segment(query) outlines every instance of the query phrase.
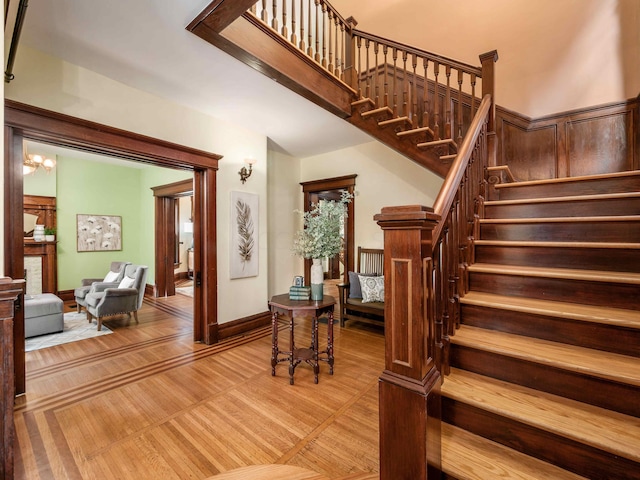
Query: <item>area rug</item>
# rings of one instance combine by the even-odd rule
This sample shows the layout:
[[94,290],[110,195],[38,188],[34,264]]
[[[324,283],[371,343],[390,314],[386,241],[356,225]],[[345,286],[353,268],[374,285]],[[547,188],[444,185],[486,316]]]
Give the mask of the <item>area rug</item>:
[[176,293],[191,297],[195,296],[194,295],[193,286],[188,286],[190,287],[176,287],[175,289]]
[[94,322],[89,323],[86,317],[86,313],[69,312],[64,314],[64,328],[63,332],[43,335],[26,339],[25,344],[25,351],[31,351],[80,340],[106,335],[113,333],[110,329],[103,324],[101,331],[97,331],[97,324]]

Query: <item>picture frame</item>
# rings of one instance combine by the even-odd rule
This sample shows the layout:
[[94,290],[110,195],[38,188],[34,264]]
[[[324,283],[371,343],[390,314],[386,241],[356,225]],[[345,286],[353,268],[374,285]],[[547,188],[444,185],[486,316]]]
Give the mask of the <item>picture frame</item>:
[[298,276],[294,276],[293,282],[293,286],[300,287],[304,286],[304,277],[299,275]]
[[259,246],[258,242],[259,228],[259,195],[247,192],[231,191],[230,214],[231,223],[230,228],[230,279],[236,279],[257,276],[259,261]]
[[77,214],[77,252],[84,252],[111,251],[118,251],[122,250],[122,217],[115,215],[105,215]]

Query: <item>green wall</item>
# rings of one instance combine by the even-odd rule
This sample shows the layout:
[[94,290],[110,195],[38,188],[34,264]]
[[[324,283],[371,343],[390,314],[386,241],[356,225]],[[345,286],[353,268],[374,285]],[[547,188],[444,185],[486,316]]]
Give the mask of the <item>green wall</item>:
[[[71,290],[79,286],[83,278],[101,277],[108,271],[111,261],[119,260],[150,266],[147,283],[154,284],[154,201],[150,187],[173,182],[192,177],[192,173],[147,166],[137,168],[59,156],[56,165],[57,175],[52,172],[57,194],[58,290]],[[77,252],[76,231],[76,214],[117,215],[122,216],[122,250],[102,252]],[[28,194],[52,196],[50,187],[45,187],[41,190],[30,186]],[[25,177],[25,193],[27,193],[27,180]]]
[[43,168],[39,168],[31,174],[24,176],[23,193],[26,195],[36,195],[54,197],[56,196],[56,192],[57,184],[56,186],[57,169],[55,166],[48,174]]

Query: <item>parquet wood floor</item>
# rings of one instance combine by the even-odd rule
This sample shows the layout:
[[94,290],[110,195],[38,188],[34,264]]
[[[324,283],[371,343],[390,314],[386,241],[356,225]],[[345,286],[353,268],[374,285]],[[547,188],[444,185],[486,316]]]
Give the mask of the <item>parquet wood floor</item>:
[[[304,364],[297,366],[294,386],[289,386],[287,366],[278,365],[275,378],[270,375],[271,340],[269,327],[213,346],[192,343],[191,298],[180,295],[166,299],[146,300],[139,314],[140,324],[126,323],[126,316],[105,322],[114,334],[27,353],[27,395],[18,398],[15,410],[16,432],[16,479],[203,479],[245,467],[264,464],[288,465],[317,473],[319,478],[378,478],[378,377],[384,366],[384,335],[366,325],[335,330],[336,372],[330,377],[327,364],[321,364],[319,384],[314,384],[311,368]],[[296,329],[297,344],[305,344],[309,339],[308,323],[303,318]],[[321,340],[326,328],[320,324]]]

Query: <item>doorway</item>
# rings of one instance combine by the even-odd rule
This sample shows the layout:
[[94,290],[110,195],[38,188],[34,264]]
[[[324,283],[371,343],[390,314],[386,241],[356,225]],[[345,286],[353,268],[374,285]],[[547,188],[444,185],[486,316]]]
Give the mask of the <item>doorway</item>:
[[[193,233],[194,220],[193,205],[194,183],[188,179],[183,181],[163,185],[151,188],[155,199],[155,216],[156,220],[155,241],[155,296],[159,297],[175,295],[176,275],[176,269],[185,264],[185,276],[193,280],[193,260],[196,255]],[[180,213],[181,209],[181,200],[191,200],[186,219]],[[186,240],[180,240],[188,233],[190,238],[186,239],[188,249],[184,248]]]
[[[179,145],[5,99],[5,175],[4,179],[5,223],[4,236],[4,251],[5,274],[15,279],[24,279],[23,198],[23,181],[22,164],[24,139],[33,140],[57,146],[73,148],[87,152],[142,162],[158,166],[192,171],[194,175],[193,183],[194,203],[194,247],[198,255],[194,255],[194,340],[212,344],[218,341],[217,305],[216,220],[216,178],[219,155]],[[26,385],[25,377],[24,316],[23,309],[18,309],[14,324],[14,350],[16,394],[24,393]]]
[[[355,181],[357,174],[311,181],[301,183],[304,196],[304,212],[309,211],[312,205],[322,200],[339,200],[343,191],[352,195],[352,200],[347,205],[347,215],[343,237],[343,249],[341,253],[332,259],[328,259],[325,268],[325,279],[333,280],[337,283],[341,282],[348,283],[348,271],[354,271],[355,204]],[[309,284],[311,260],[305,258],[305,284]]]

